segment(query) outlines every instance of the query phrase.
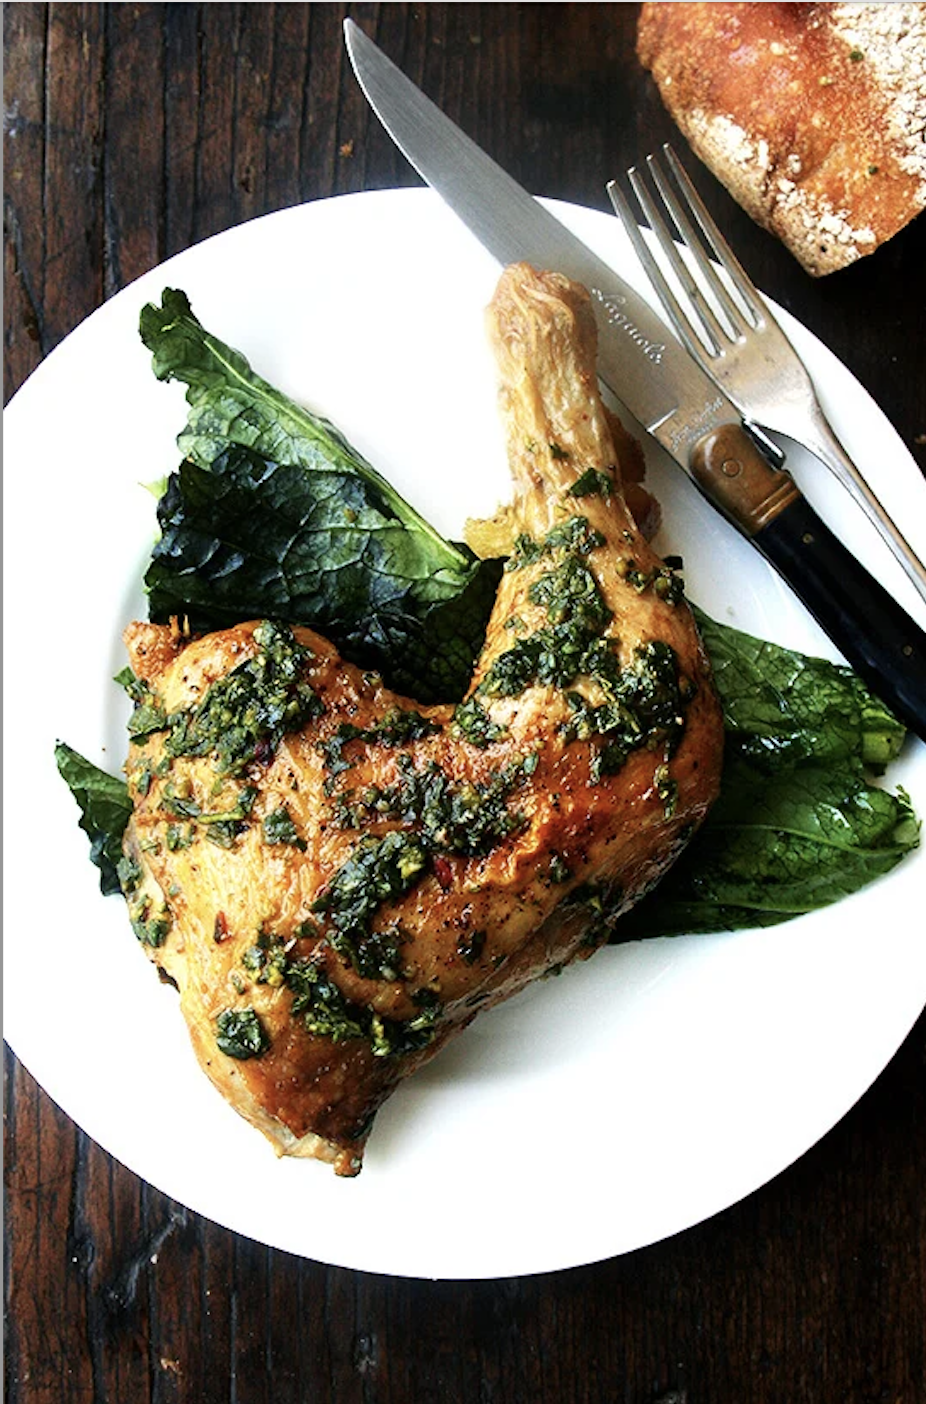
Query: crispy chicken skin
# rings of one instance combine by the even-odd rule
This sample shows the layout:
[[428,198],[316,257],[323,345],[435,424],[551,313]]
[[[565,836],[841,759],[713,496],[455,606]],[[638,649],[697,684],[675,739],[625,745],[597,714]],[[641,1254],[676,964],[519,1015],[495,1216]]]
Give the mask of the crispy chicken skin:
[[127,773],[135,810],[126,835],[126,895],[136,932],[150,957],[176,985],[198,1060],[223,1095],[283,1153],[330,1160],[339,1174],[357,1173],[375,1112],[394,1088],[483,1010],[607,940],[615,921],[660,877],[705,814],[718,791],[723,725],[699,635],[673,575],[654,554],[625,506],[609,418],[598,396],[595,323],[586,292],[562,277],[517,265],[504,272],[488,314],[515,490],[516,550],[504,575],[466,704],[422,708],[346,662],[312,630],[249,622],[189,642],[167,627],[134,623],[125,634],[138,696]]

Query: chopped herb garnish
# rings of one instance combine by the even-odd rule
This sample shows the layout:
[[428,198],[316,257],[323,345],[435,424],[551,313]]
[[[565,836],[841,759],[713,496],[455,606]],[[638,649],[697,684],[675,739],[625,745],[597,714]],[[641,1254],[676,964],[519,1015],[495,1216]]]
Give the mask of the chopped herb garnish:
[[244,1060],[259,1056],[270,1048],[270,1040],[256,1012],[249,1008],[240,1010],[228,1009],[219,1014],[216,1023],[217,1029],[216,1042],[220,1051],[233,1058]]
[[166,713],[153,694],[149,693],[147,699],[138,703],[129,719],[127,728],[131,742],[142,744],[149,736],[165,730],[167,723]]
[[116,871],[121,890],[124,895],[129,895],[135,891],[141,883],[143,875],[141,867],[137,859],[132,854],[123,854],[116,865]]
[[465,701],[457,705],[453,714],[452,726],[455,733],[471,744],[483,748],[489,745],[504,734],[505,728],[492,720],[487,711],[474,694]]
[[262,821],[262,835],[265,843],[272,845],[282,844],[295,847],[304,852],[307,846],[306,841],[300,837],[288,808],[284,805],[265,816]]
[[643,571],[632,557],[619,560],[617,564],[617,573],[640,593],[651,587],[658,596],[674,605],[684,598],[684,588],[682,580],[676,573],[678,558],[667,559],[662,564],[648,571]]
[[149,687],[146,681],[136,676],[129,666],[125,666],[113,679],[118,685],[122,687],[133,701],[138,704],[144,701],[149,692]]
[[678,676],[675,652],[665,641],[655,640],[638,647],[629,666],[620,670],[606,669],[596,670],[594,674],[606,695],[604,703],[592,705],[578,692],[566,693],[573,714],[563,731],[571,739],[600,738],[600,743],[592,759],[591,778],[595,781],[619,771],[631,751],[642,745],[664,744],[667,756],[672,754],[684,729],[684,710],[689,698],[689,689]]
[[439,1001],[431,995],[412,1019],[402,1021],[386,1018],[370,1008],[349,1002],[317,961],[299,958],[291,962],[286,973],[286,984],[293,993],[292,1013],[303,1015],[308,1032],[340,1042],[346,1039],[368,1039],[375,1056],[382,1057],[405,1054],[423,1048],[431,1041],[440,1011]]
[[166,836],[167,849],[172,852],[178,851],[191,846],[195,838],[195,826],[191,823],[184,827],[173,823],[167,825]]
[[287,946],[280,938],[261,933],[255,945],[246,949],[241,958],[241,963],[256,979],[256,983],[279,987],[284,983],[289,966]]
[[371,727],[363,728],[349,722],[340,723],[332,737],[319,744],[319,749],[325,758],[328,771],[326,784],[329,788],[334,777],[350,767],[350,762],[344,755],[345,748],[352,740],[389,747],[400,746],[432,735],[440,729],[438,725],[418,712],[396,707],[387,712],[381,720]]
[[218,775],[239,775],[253,762],[269,762],[283,736],[300,728],[322,712],[322,703],[303,675],[309,651],[297,642],[290,628],[265,621],[253,633],[259,651],[212,684],[198,705],[172,714],[160,729],[168,729],[165,751],[173,757],[213,755]]
[[533,752],[503,767],[488,781],[457,780],[432,761],[417,768],[410,754],[399,757],[400,779],[390,786],[370,786],[359,795],[352,792],[338,801],[334,812],[344,827],[358,828],[370,822],[388,820],[409,826],[380,836],[365,835],[313,904],[313,911],[328,918],[326,934],[332,946],[365,978],[391,980],[401,979],[398,943],[391,933],[370,931],[373,918],[381,904],[402,895],[431,871],[444,854],[484,855],[525,824],[524,815],[508,807],[508,798],[537,766],[537,755]]
[[236,840],[248,827],[253,806],[258,794],[257,788],[252,786],[244,786],[239,792],[234,806],[227,811],[200,812],[195,821],[206,826],[205,834],[210,841],[221,847],[231,848]]
[[507,836],[523,826],[524,816],[507,808],[507,800],[523,780],[536,766],[536,756],[532,753],[503,767],[489,781],[455,780],[433,761],[417,769],[410,755],[400,759],[401,778],[392,786],[372,786],[341,808],[339,814],[348,827],[358,827],[375,819],[385,819],[415,826],[428,854],[443,853],[473,856],[487,853]]
[[540,542],[524,533],[516,538],[512,554],[504,565],[507,572],[532,564],[546,556],[565,550],[584,556],[606,543],[604,536],[589,524],[588,519],[581,515],[575,515],[553,528]]
[[129,915],[132,928],[138,940],[143,944],[156,948],[163,945],[171,928],[171,919],[166,907],[162,906],[156,911],[152,911],[152,903],[146,898],[142,898],[141,901],[131,904],[129,910]]
[[349,960],[354,969],[364,978],[393,981],[401,977],[398,944],[390,934],[370,932],[370,922],[380,905],[403,894],[420,879],[428,864],[428,854],[420,836],[406,832],[392,831],[381,837],[366,836],[362,839],[313,904],[312,910],[327,917],[329,925],[328,939],[335,950]]
[[590,467],[580,474],[576,480],[567,491],[567,496],[576,498],[580,498],[597,495],[608,501],[614,492],[614,480],[610,473]]

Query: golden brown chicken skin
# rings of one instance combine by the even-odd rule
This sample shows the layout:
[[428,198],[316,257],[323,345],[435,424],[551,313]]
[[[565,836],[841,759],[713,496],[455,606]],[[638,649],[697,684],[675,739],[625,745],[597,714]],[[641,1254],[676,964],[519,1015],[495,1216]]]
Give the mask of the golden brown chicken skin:
[[331,1160],[338,1174],[357,1173],[375,1112],[393,1089],[484,1009],[606,941],[615,921],[664,873],[718,792],[723,726],[705,655],[676,578],[653,553],[625,506],[609,418],[598,395],[594,317],[583,288],[520,264],[504,273],[488,314],[516,495],[506,521],[516,537],[467,698],[459,707],[421,707],[340,658],[332,646],[310,630],[256,620],[188,642],[166,627],[136,623],[126,633],[137,699],[127,771],[135,811],[126,834],[126,895],[136,933],[153,961],[176,983],[197,1056],[218,1090],[282,1152]]

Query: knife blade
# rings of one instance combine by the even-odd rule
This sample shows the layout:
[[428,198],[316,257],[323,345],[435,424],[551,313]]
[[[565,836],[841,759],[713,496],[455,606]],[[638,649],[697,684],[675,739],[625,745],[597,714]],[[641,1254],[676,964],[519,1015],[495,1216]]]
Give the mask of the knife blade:
[[777,569],[854,669],[913,732],[926,741],[926,634],[830,531],[780,463],[780,451],[754,437],[731,402],[705,374],[641,296],[469,138],[348,18],[344,23],[345,42],[356,77],[374,113],[405,157],[502,266],[523,260],[541,269],[559,272],[586,286],[591,296],[599,331],[598,366],[599,378],[692,479],[706,497]]

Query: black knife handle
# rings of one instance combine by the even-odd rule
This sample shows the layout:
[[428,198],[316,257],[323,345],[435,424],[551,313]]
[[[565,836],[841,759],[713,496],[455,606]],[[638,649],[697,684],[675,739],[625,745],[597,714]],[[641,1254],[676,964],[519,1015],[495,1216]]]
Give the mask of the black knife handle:
[[850,664],[872,690],[912,732],[926,741],[926,635],[880,583],[868,573],[825,524],[803,496],[791,503],[754,536],[754,543],[789,584]]
[[691,459],[692,474],[707,495],[749,538],[784,578],[859,676],[913,733],[926,742],[926,635],[889,593],[846,548],[821,519],[786,472],[771,467],[740,425],[725,425],[705,436],[696,446]]

